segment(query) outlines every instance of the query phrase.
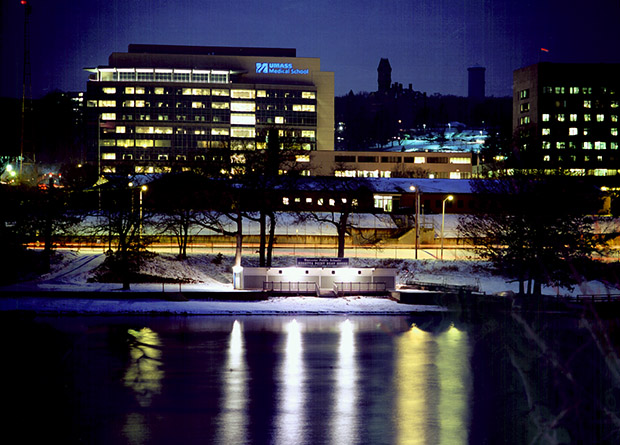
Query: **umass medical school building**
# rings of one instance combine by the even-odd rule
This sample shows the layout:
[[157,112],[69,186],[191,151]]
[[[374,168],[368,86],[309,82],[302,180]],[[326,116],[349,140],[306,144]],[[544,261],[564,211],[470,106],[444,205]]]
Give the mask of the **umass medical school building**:
[[[296,58],[296,49],[228,47],[195,47],[156,45],[129,45],[128,52],[110,54],[108,65],[87,69],[91,73],[87,86],[86,108],[89,132],[89,159],[97,162],[101,173],[145,173],[166,172],[219,161],[232,173],[243,171],[245,160],[244,151],[265,149],[268,129],[278,129],[280,135],[290,141],[301,151],[334,150],[334,73],[320,71],[320,58]],[[305,162],[310,157],[301,155],[297,162]]]

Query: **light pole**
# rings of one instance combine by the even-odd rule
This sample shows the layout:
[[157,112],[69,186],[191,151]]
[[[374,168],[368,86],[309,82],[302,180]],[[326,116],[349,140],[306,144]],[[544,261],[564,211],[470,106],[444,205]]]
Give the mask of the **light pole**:
[[143,219],[143,193],[144,191],[145,193],[148,188],[145,184],[140,187],[139,194],[139,244],[142,245],[142,239]]
[[444,238],[444,231],[445,213],[445,209],[446,201],[450,201],[454,200],[452,195],[449,195],[443,200],[442,205],[442,210],[441,231],[441,252],[440,259],[443,260]]
[[410,186],[410,190],[415,192],[415,250],[415,259],[418,260],[419,238],[419,226],[420,204],[420,196],[421,190],[417,187],[415,185]]

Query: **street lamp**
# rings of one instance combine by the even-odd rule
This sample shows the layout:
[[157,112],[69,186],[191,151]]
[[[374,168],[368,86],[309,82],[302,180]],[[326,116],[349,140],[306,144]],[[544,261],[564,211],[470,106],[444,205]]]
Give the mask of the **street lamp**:
[[446,201],[450,201],[454,200],[452,195],[449,195],[443,200],[442,205],[442,210],[441,231],[441,253],[440,257],[442,261],[443,260],[444,238],[444,231],[445,213],[445,209]]
[[419,238],[419,225],[420,203],[420,196],[421,190],[417,187],[411,184],[410,190],[415,192],[415,259],[418,260]]
[[140,187],[139,194],[139,243],[142,244],[142,238],[143,218],[143,192],[146,192],[148,188],[145,184]]

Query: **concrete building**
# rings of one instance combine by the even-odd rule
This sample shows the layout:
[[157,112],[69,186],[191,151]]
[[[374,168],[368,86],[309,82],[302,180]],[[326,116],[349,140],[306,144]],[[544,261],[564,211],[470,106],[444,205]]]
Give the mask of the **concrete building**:
[[617,175],[620,169],[619,137],[620,93],[620,64],[567,64],[543,62],[516,70],[513,77],[513,130],[518,146],[518,162],[522,167],[550,170],[563,169],[577,174],[601,176]]
[[179,170],[198,165],[214,165],[232,174],[244,171],[244,151],[265,149],[268,129],[277,128],[281,136],[294,141],[298,149],[311,151],[330,151],[334,149],[334,73],[321,71],[319,58],[297,57],[295,48],[197,47],[158,45],[129,45],[128,51],[110,54],[108,65],[87,69],[92,72],[87,84],[86,107],[89,127],[89,159],[98,163],[101,173],[143,173]]
[[363,177],[385,178],[394,177],[409,177],[445,179],[468,179],[472,177],[472,151],[451,152],[445,151],[422,151],[406,152],[384,151],[344,151],[322,152],[311,152],[309,171],[312,176]]

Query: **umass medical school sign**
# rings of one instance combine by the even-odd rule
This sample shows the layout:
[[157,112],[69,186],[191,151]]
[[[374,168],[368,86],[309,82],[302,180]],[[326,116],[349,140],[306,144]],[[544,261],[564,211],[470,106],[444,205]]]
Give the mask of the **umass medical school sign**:
[[263,74],[291,74],[306,75],[309,73],[309,69],[297,69],[293,68],[293,64],[289,63],[278,63],[260,62],[256,62],[256,73]]

